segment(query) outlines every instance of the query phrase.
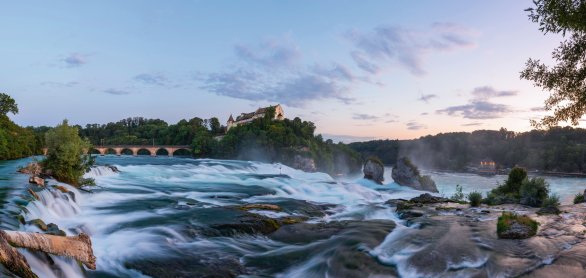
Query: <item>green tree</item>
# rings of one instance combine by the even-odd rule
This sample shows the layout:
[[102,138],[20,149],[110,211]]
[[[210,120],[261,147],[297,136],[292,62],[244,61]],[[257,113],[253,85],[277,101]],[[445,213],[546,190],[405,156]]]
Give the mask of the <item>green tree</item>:
[[64,120],[61,124],[50,130],[45,135],[45,142],[48,150],[46,159],[42,162],[44,169],[52,175],[56,180],[78,186],[82,183],[82,177],[92,165],[92,161],[91,156],[85,154],[86,150],[90,148],[90,144],[87,140],[83,140],[78,134],[78,128],[69,126],[68,121]]
[[518,194],[519,191],[523,183],[527,177],[527,172],[524,168],[516,167],[511,170],[505,183],[505,189],[507,193],[513,193]]
[[549,111],[553,110],[553,115],[544,116],[540,121],[532,121],[533,125],[539,127],[544,126],[549,127],[556,126],[559,122],[568,121],[574,125],[578,125],[578,121],[586,112],[586,1],[580,0],[534,0],[535,7],[527,9],[530,19],[534,22],[539,24],[539,30],[546,34],[550,33],[561,34],[565,39],[552,53],[552,58],[558,63],[553,66],[548,66],[539,60],[531,59],[527,61],[525,69],[521,73],[521,78],[531,81],[537,86],[549,91],[550,95],[545,102],[545,109]]
[[0,115],[5,115],[9,113],[16,114],[19,112],[18,107],[14,99],[8,95],[4,93],[0,93]]
[[215,135],[222,133],[222,128],[218,118],[214,117],[212,118],[210,118],[209,121],[210,132]]

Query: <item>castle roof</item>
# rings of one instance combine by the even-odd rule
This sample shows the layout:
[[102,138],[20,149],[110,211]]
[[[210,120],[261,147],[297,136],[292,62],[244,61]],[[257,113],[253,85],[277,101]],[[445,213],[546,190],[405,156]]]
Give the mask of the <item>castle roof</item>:
[[230,114],[230,116],[228,120],[228,122],[234,122],[234,120],[232,114]]
[[236,118],[236,122],[246,120],[252,118],[257,115],[260,115],[265,114],[268,108],[271,108],[279,106],[279,104],[275,106],[271,106],[259,108],[254,112],[247,113],[243,113]]

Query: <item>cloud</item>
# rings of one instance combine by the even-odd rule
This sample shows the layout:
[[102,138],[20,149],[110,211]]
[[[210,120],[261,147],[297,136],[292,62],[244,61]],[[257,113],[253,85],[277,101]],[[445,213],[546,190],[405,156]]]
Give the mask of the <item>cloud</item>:
[[533,107],[529,109],[531,110],[529,111],[534,112],[543,112],[547,110],[543,107]]
[[407,129],[412,130],[418,130],[424,129],[428,128],[424,125],[414,121],[412,121],[407,123],[406,122]]
[[428,115],[430,114],[428,112],[424,112],[419,115],[423,116]]
[[352,117],[352,119],[357,120],[378,120],[380,117],[374,115],[364,114],[355,113]]
[[79,84],[80,83],[76,81],[64,82],[59,82],[47,81],[45,82],[41,82],[40,85],[45,86],[57,87],[64,88],[70,88],[75,86]]
[[502,97],[515,96],[519,93],[517,91],[507,90],[503,90],[499,91],[490,86],[484,86],[480,87],[476,87],[471,93],[474,97],[475,99],[480,100],[485,100],[496,97]]
[[67,67],[79,67],[84,65],[88,63],[87,59],[88,55],[77,53],[73,53],[68,56],[60,60],[64,62]]
[[470,93],[471,97],[466,105],[451,106],[444,109],[436,110],[436,114],[446,114],[452,116],[460,116],[467,119],[494,119],[501,118],[507,114],[515,112],[510,106],[491,102],[492,97],[493,98],[516,96],[519,92],[511,90],[497,90],[490,86],[475,87]]
[[430,102],[428,101],[434,98],[437,98],[438,96],[434,94],[430,94],[426,95],[421,95],[421,97],[417,99],[420,101],[427,102],[425,103]]
[[446,114],[452,116],[461,116],[467,119],[493,119],[500,118],[509,113],[514,112],[509,106],[501,104],[497,104],[486,101],[476,100],[472,100],[469,104],[457,106],[453,106],[443,109],[435,111],[439,114]]
[[103,90],[102,92],[113,95],[125,95],[130,94],[130,92],[123,90],[115,89],[111,88],[109,89]]
[[483,125],[482,123],[478,122],[472,122],[470,123],[462,124],[462,126],[479,126]]
[[[257,47],[254,47],[241,44],[237,44],[234,48],[236,56],[245,62],[255,65],[260,65],[260,66],[273,68],[278,67],[285,67],[293,65],[300,61],[302,56],[298,48],[288,39],[278,40],[274,39],[272,40],[265,41]],[[262,51],[258,51],[258,49],[262,49]]]
[[354,29],[345,33],[345,37],[353,44],[354,48],[350,53],[350,55],[357,67],[370,74],[377,74],[384,68],[390,65],[397,65],[406,69],[412,74],[418,76],[425,75],[424,62],[426,56],[433,53],[451,51],[464,48],[470,48],[476,46],[472,39],[476,33],[467,28],[453,23],[434,23],[429,29],[421,31],[405,28],[398,26],[379,26],[370,31],[365,32]]
[[201,84],[200,88],[218,95],[253,101],[263,101],[276,102],[295,107],[303,107],[309,102],[317,100],[331,99],[350,104],[356,100],[347,96],[350,87],[354,82],[361,81],[346,67],[337,63],[304,65],[301,60],[301,55],[296,47],[288,40],[283,40],[287,43],[281,43],[273,41],[262,43],[255,47],[240,45],[235,46],[235,54],[236,60],[234,64],[223,70],[210,73],[205,73],[196,77]]
[[143,73],[135,76],[133,79],[148,85],[155,85],[164,86],[167,82],[168,80],[166,76],[160,73],[154,73],[156,74],[148,73]]

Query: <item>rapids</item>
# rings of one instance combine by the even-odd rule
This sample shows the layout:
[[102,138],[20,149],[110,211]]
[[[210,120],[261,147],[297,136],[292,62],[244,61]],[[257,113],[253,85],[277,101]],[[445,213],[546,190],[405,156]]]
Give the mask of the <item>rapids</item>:
[[[22,215],[25,221],[41,219],[47,224],[54,223],[70,236],[82,231],[90,235],[97,260],[97,271],[84,271],[71,259],[23,251],[34,272],[44,277],[231,277],[239,275],[246,277],[283,277],[450,276],[466,277],[475,275],[502,276],[517,275],[549,263],[568,241],[561,241],[525,260],[524,269],[511,272],[499,258],[522,260],[527,253],[523,246],[507,246],[494,239],[494,231],[484,226],[484,220],[494,220],[497,214],[481,217],[479,221],[462,226],[463,220],[450,218],[416,223],[399,219],[393,206],[384,203],[390,199],[409,199],[423,193],[393,183],[387,168],[387,185],[378,185],[358,177],[337,180],[324,173],[307,173],[278,164],[267,164],[258,162],[156,157],[126,157],[104,156],[97,159],[99,165],[115,165],[120,172],[113,171],[110,167],[98,166],[85,175],[96,180],[96,186],[88,193],[50,179],[49,185],[61,185],[70,192],[65,193],[53,187],[37,192],[41,200],[35,200],[26,194],[27,176],[14,173],[17,167],[25,165],[29,159],[0,163],[0,197],[2,201],[0,216],[2,228],[39,232],[37,226],[17,223],[17,216]],[[461,184],[466,192],[474,190],[487,191],[505,178],[499,176],[490,178],[461,174],[431,173],[442,193],[447,196],[452,195],[456,184]],[[245,230],[235,219],[250,219],[250,215],[260,215],[259,219],[303,217],[304,223],[283,226],[275,232],[267,233]],[[565,199],[586,187],[581,179],[555,178],[551,187]],[[243,212],[235,207],[250,203],[278,204],[282,211],[256,210]],[[435,254],[431,259],[423,254]]]

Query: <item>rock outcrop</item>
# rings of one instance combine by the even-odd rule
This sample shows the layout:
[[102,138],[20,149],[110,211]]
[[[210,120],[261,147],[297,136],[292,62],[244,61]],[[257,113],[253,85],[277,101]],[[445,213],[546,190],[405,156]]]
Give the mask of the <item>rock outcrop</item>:
[[317,168],[315,162],[312,158],[299,155],[295,155],[292,167],[306,172],[316,172]]
[[41,186],[45,186],[45,180],[40,177],[36,176],[31,176],[29,179],[29,183],[34,184]]
[[410,160],[404,157],[397,161],[397,164],[393,167],[392,172],[392,177],[395,182],[403,186],[407,186],[419,190],[433,192],[439,192],[434,181],[432,180],[430,176],[421,176],[419,171],[416,166],[412,164]]
[[369,158],[365,163],[363,168],[364,178],[372,180],[381,185],[384,180],[384,166],[382,162],[378,159],[376,158]]
[[536,235],[538,223],[527,216],[521,215],[522,216],[509,212],[505,212],[498,218],[497,227],[497,234],[499,238],[506,239],[523,239],[531,237]]

